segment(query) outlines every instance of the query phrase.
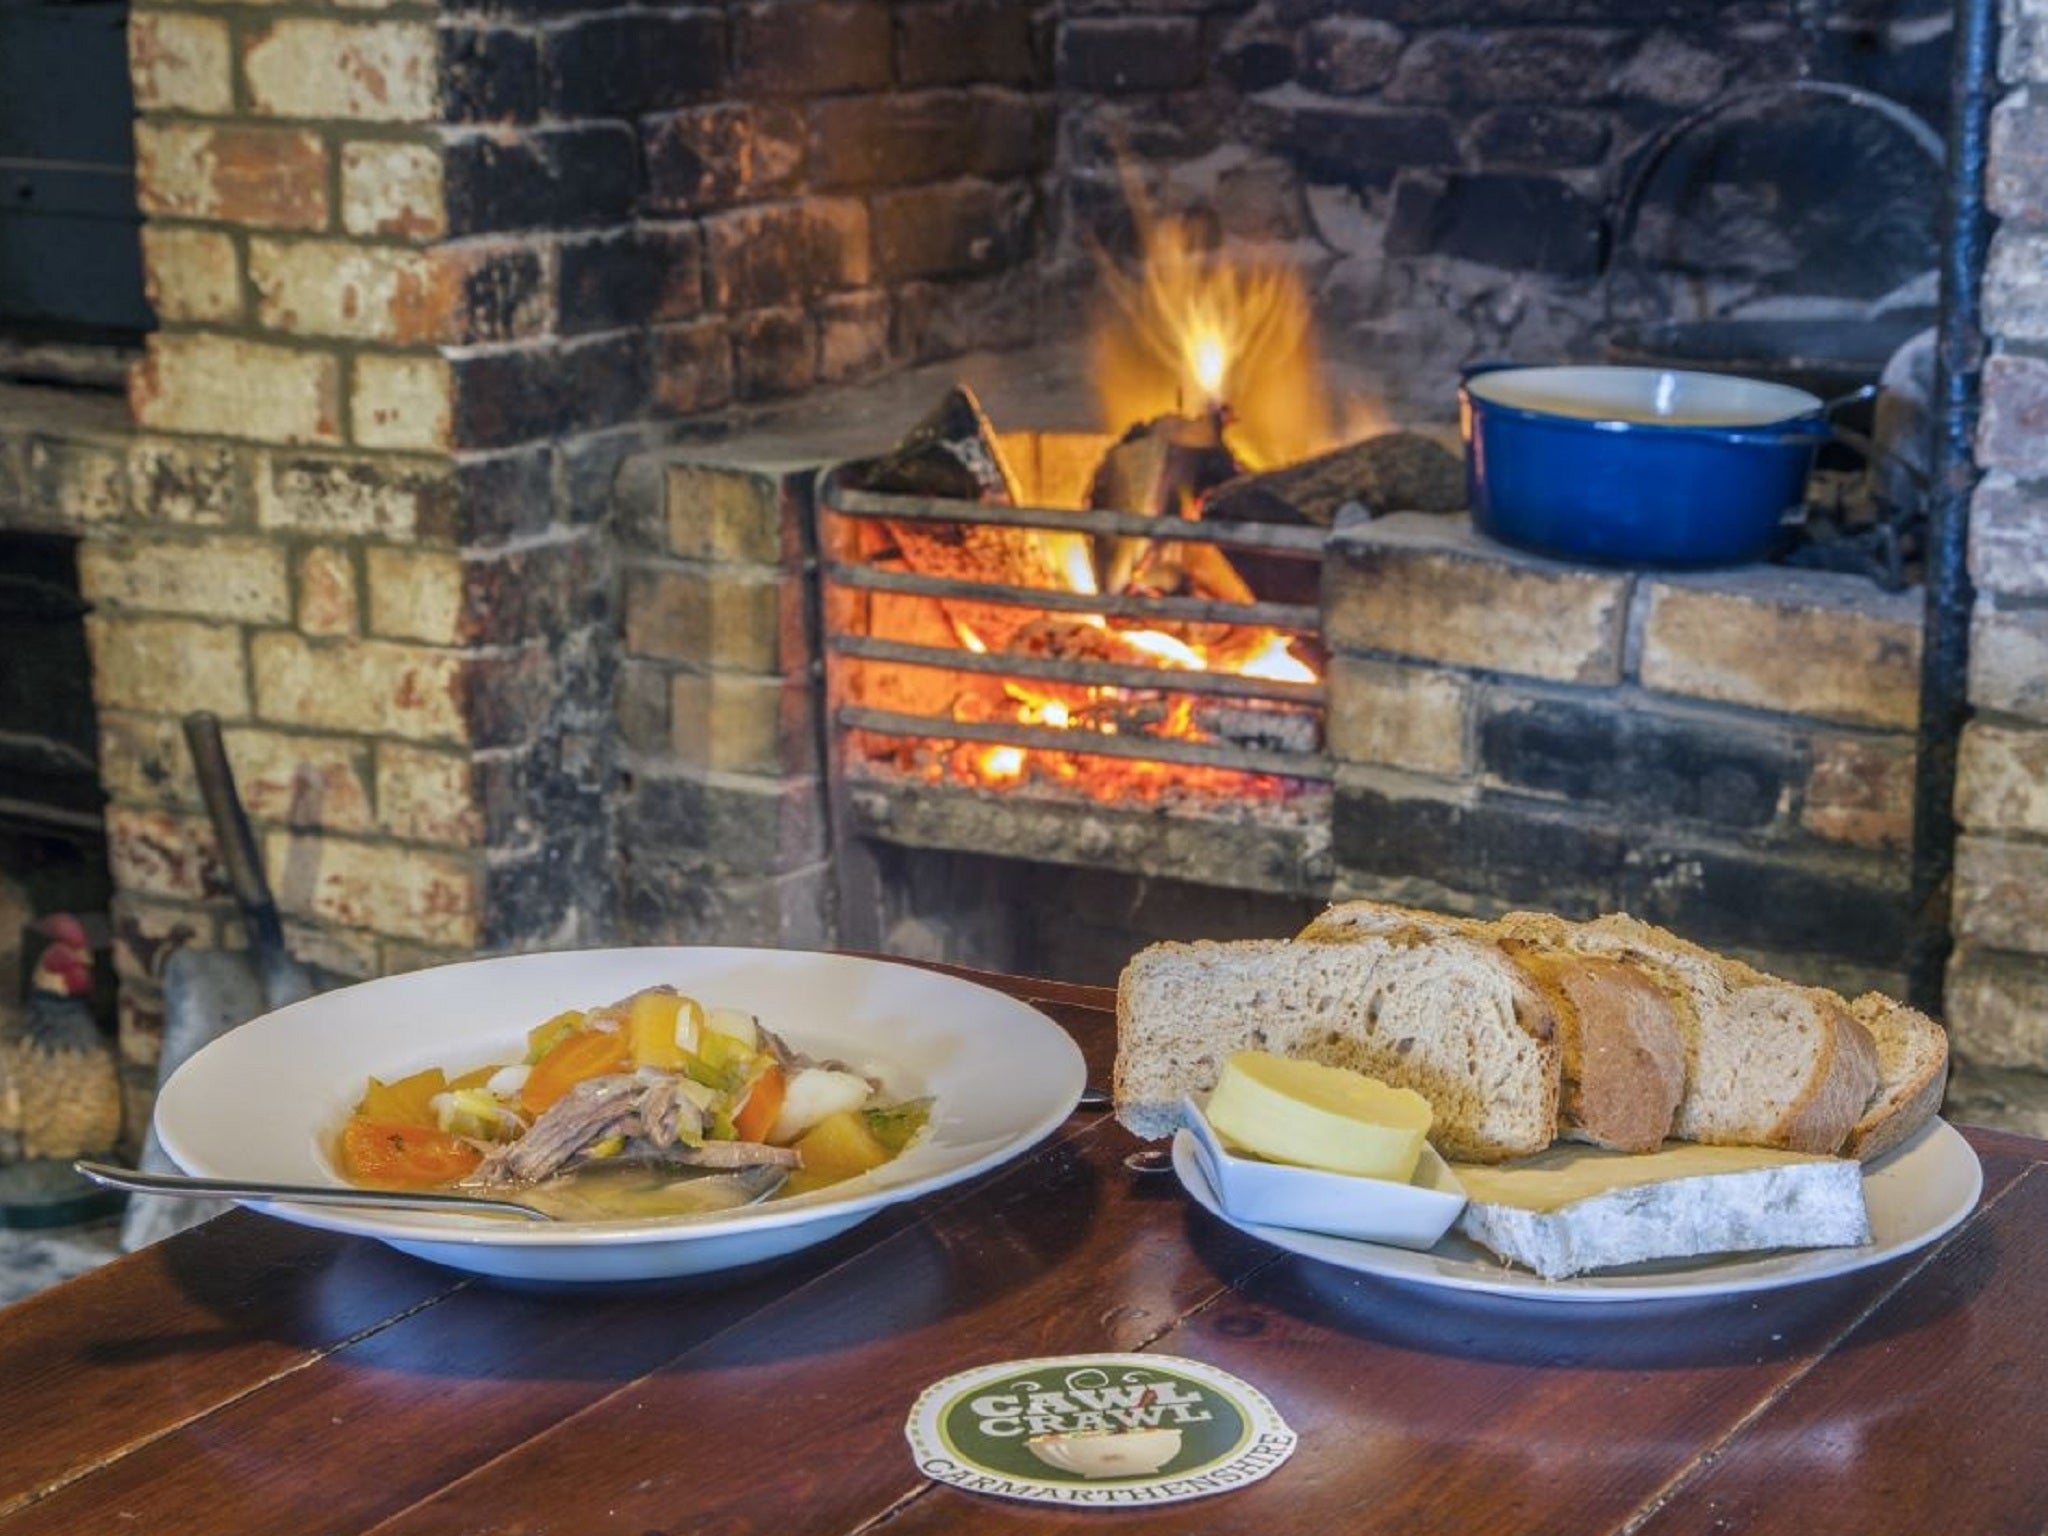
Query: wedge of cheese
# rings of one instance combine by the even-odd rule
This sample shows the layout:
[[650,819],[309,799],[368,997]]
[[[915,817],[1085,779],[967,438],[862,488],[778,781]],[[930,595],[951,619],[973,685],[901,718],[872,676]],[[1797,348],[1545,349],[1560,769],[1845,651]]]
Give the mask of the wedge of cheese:
[[1871,1240],[1860,1167],[1855,1161],[1758,1148],[1671,1144],[1653,1153],[1631,1155],[1563,1144],[1535,1156],[1503,1165],[1456,1167],[1469,1199],[1458,1225],[1465,1236],[1550,1280],[1647,1260],[1697,1257],[1781,1248],[1852,1246]]

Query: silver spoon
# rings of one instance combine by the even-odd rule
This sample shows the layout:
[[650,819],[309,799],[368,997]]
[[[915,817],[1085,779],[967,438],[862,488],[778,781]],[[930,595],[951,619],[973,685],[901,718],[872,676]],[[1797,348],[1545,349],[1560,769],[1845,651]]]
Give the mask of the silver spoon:
[[451,1193],[388,1191],[333,1185],[312,1186],[219,1179],[141,1171],[81,1159],[73,1164],[78,1173],[103,1186],[146,1194],[309,1203],[508,1214],[529,1220],[551,1221],[557,1218],[537,1207],[512,1200]]
[[[82,1175],[102,1185],[133,1192],[191,1198],[219,1198],[410,1209],[500,1214],[536,1221],[578,1219],[579,1213],[554,1211],[537,1204],[503,1198],[430,1191],[388,1191],[337,1185],[312,1186],[217,1179],[136,1170],[79,1159],[73,1166]],[[769,1165],[724,1174],[700,1175],[696,1182],[728,1188],[735,1197],[723,1205],[702,1204],[699,1214],[757,1204],[779,1191],[789,1178],[789,1168]]]

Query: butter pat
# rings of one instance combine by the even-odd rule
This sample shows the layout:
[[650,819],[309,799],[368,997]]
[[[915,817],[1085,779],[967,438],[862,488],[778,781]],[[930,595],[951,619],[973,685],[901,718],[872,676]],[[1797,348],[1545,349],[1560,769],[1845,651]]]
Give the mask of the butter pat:
[[1456,1170],[1469,1198],[1458,1224],[1467,1237],[1551,1280],[1636,1262],[1785,1248],[1852,1246],[1871,1240],[1860,1166],[1855,1161],[1756,1148],[1669,1144],[1658,1152],[1633,1155],[1562,1145],[1515,1163],[1489,1167],[1461,1166]]
[[1268,1160],[1403,1183],[1412,1180],[1433,1115],[1427,1100],[1407,1089],[1395,1088],[1351,1070],[1254,1051],[1240,1051],[1229,1056],[1206,1107],[1207,1121],[1227,1142]]

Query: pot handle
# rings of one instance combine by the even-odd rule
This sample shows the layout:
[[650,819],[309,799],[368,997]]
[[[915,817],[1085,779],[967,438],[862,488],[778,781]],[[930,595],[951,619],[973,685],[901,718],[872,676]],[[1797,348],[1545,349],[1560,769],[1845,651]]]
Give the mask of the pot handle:
[[1779,427],[1756,431],[1736,429],[1726,433],[1726,441],[1761,446],[1779,446],[1810,443],[1816,446],[1836,440],[1868,456],[1874,452],[1873,446],[1863,434],[1841,426],[1832,419],[1837,412],[1852,405],[1875,398],[1879,391],[1878,384],[1867,384],[1850,392],[1826,401],[1817,415],[1796,420]]

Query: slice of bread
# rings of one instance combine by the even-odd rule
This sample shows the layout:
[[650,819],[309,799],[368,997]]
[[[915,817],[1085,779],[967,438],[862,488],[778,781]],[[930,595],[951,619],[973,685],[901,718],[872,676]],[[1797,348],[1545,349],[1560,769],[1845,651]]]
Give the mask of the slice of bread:
[[1119,1120],[1142,1138],[1164,1137],[1179,1125],[1181,1095],[1210,1089],[1231,1051],[1258,1049],[1350,1068],[1423,1094],[1435,1110],[1430,1140],[1445,1157],[1485,1162],[1533,1153],[1555,1138],[1561,1053],[1553,1005],[1531,978],[1496,946],[1455,934],[1363,933],[1351,941],[1307,943],[1279,940],[1155,944],[1132,958],[1120,978],[1114,1096]]
[[1881,994],[1867,993],[1847,1004],[1849,1011],[1870,1033],[1875,1046],[1879,1084],[1842,1148],[1843,1155],[1868,1162],[1900,1144],[1938,1112],[1946,1088],[1949,1051],[1947,1033],[1933,1018]]
[[1666,989],[1620,962],[1579,956],[1563,942],[1570,926],[1561,919],[1537,920],[1534,914],[1519,914],[1519,927],[1364,900],[1333,905],[1301,932],[1303,941],[1340,942],[1368,935],[1458,936],[1485,942],[1498,941],[1550,998],[1559,1029],[1561,1066],[1559,1135],[1620,1151],[1652,1151],[1667,1137],[1685,1085],[1685,1045]]
[[1509,949],[1559,1004],[1561,1063],[1560,1136],[1623,1152],[1653,1153],[1669,1135],[1686,1085],[1686,1052],[1672,1002],[1662,987],[1620,961],[1581,957],[1568,952]]
[[1676,1138],[1713,1144],[1761,1146],[1828,1155],[1840,1150],[1878,1083],[1876,1051],[1869,1034],[1834,994],[1775,980],[1738,961],[1724,957],[1622,913],[1576,924],[1542,914],[1511,914],[1498,925],[1511,942],[1562,946],[1580,954],[1620,961],[1657,983],[1671,999],[1686,1052],[1686,1087],[1670,1131]]

